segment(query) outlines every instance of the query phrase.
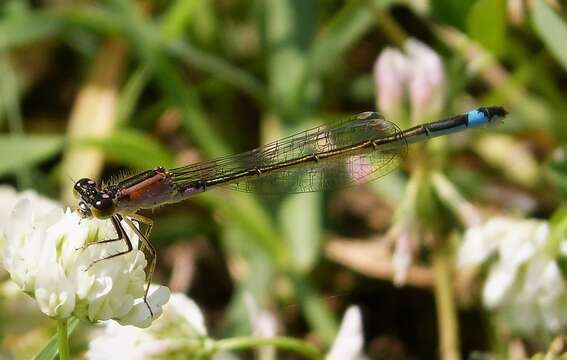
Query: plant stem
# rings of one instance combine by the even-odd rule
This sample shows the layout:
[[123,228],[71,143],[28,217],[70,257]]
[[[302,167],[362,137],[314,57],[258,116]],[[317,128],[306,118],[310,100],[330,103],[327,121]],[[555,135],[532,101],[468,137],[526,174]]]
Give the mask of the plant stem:
[[69,349],[68,330],[68,326],[67,319],[63,320],[58,320],[57,323],[58,346],[59,352],[59,360],[69,360]]
[[451,259],[450,255],[445,245],[441,244],[434,249],[433,256],[433,266],[435,282],[435,294],[438,324],[438,330],[440,341],[440,358],[444,360],[456,360],[460,359],[459,348],[458,323],[452,288]]
[[322,360],[323,356],[311,345],[303,341],[294,338],[286,337],[258,338],[260,337],[246,337],[237,337],[215,341],[213,345],[206,352],[210,354],[221,351],[225,351],[240,350],[249,348],[253,348],[261,346],[273,346],[277,348],[284,349],[298,353],[307,359]]

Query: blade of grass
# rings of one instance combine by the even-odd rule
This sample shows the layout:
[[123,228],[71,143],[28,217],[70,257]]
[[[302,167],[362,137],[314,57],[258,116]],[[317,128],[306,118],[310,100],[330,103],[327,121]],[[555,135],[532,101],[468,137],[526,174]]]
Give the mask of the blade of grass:
[[161,25],[161,29],[164,35],[167,37],[177,38],[185,29],[192,20],[197,8],[203,0],[195,0],[191,1],[181,0],[171,2],[166,11]]
[[321,213],[321,194],[314,193],[297,196],[291,196],[286,198],[281,205],[279,211],[279,223],[281,224],[283,236],[286,240],[293,264],[294,269],[298,272],[306,274],[312,269],[316,262],[320,253],[322,236]]
[[232,274],[237,285],[228,307],[226,319],[223,325],[222,336],[226,337],[238,335],[247,335],[251,333],[250,315],[247,310],[245,300],[246,296],[252,296],[258,303],[262,304],[269,296],[266,289],[273,291],[273,284],[275,275],[275,271],[272,258],[260,249],[256,245],[249,241],[250,233],[232,218],[227,218],[227,222],[223,227],[222,237],[223,245],[227,254],[231,254],[232,262],[243,261],[246,265],[247,270],[244,275],[233,272]]
[[[21,14],[15,16],[11,16],[3,19],[0,23],[0,51],[4,51],[11,48],[55,36],[61,33],[64,25],[61,19],[43,16],[39,16],[35,13]],[[39,17],[42,21],[38,22]]]
[[331,344],[338,330],[338,324],[332,312],[313,288],[303,276],[296,273],[291,272],[287,274],[291,280],[300,302],[302,311],[307,320],[316,332],[317,337],[327,346]]
[[[305,97],[312,82],[317,80],[331,69],[341,59],[341,55],[347,50],[367,32],[373,25],[374,20],[372,13],[369,8],[368,0],[354,0],[346,3],[323,28],[324,29],[316,38],[310,51],[307,69],[295,95],[297,99],[301,99]],[[380,7],[379,1],[372,0]]]
[[[0,83],[0,125],[4,116],[8,121],[9,128],[12,134],[22,135],[24,131],[20,106],[20,90],[21,86],[19,77],[12,64],[12,62],[6,53],[0,52],[0,79],[3,79]],[[16,172],[17,183],[20,188],[28,188],[31,183],[30,169],[23,164]]]
[[[58,339],[57,334],[50,339],[48,343],[40,352],[35,358],[37,360],[51,360],[55,359],[58,354]],[[70,336],[74,331],[79,323],[79,319],[75,318],[71,318],[68,323],[68,335]]]
[[479,0],[472,7],[467,17],[467,31],[470,37],[476,41],[493,54],[497,56],[501,54],[505,48],[506,34],[506,2],[503,0]]
[[315,3],[311,1],[285,1],[271,0],[265,2],[265,22],[266,56],[268,60],[268,67],[269,89],[271,101],[279,111],[279,115],[283,117],[284,122],[295,121],[302,116],[301,111],[302,103],[306,102],[305,97],[300,98],[295,96],[301,84],[307,70],[307,57],[314,32]]
[[374,20],[372,13],[369,9],[368,0],[354,0],[346,3],[332,18],[323,28],[324,29],[315,40],[314,45],[310,54],[310,65],[308,74],[317,77],[329,71],[338,61],[343,53],[347,50],[356,42],[373,26]]
[[178,59],[187,65],[211,74],[243,91],[253,97],[261,106],[268,107],[268,102],[265,86],[247,72],[236,67],[223,59],[208,53],[191,45],[188,43],[175,40],[170,40],[164,47],[170,55]]
[[208,53],[198,48],[193,46],[187,41],[181,41],[180,36],[187,25],[194,21],[193,17],[197,14],[200,6],[199,1],[194,1],[178,0],[169,7],[161,25],[161,31],[165,40],[163,48],[167,54],[178,59],[188,66],[207,72],[241,89],[253,97],[263,106],[267,106],[266,92],[263,85],[256,79],[248,73],[234,66],[222,58]]
[[107,157],[117,163],[137,169],[144,169],[153,168],[157,166],[171,167],[173,164],[173,159],[167,150],[158,142],[143,133],[130,129],[123,129],[112,132],[109,136],[88,138],[78,138],[72,141],[70,145],[80,147],[93,147],[102,152]]
[[[25,17],[14,17],[0,22],[0,51],[23,45],[51,37],[60,36],[69,26],[92,31],[110,36],[124,35],[126,31],[124,24],[117,14],[103,7],[87,5],[68,5],[42,11],[37,11]],[[264,86],[256,79],[245,71],[233,65],[221,58],[196,48],[185,42],[174,39],[160,38],[159,29],[153,25],[144,27],[146,32],[151,32],[153,37],[157,38],[156,44],[169,55],[178,59],[187,65],[211,74],[249,94],[265,107],[268,103]]]
[[0,156],[0,176],[15,173],[24,167],[30,167],[38,164],[58,154],[63,148],[64,144],[64,140],[63,136],[37,135],[0,135],[0,154],[9,154],[9,156]]
[[[101,137],[108,136],[115,128],[118,90],[126,61],[127,51],[127,44],[120,40],[109,40],[101,46],[91,67],[89,77],[78,94],[70,117],[67,133],[68,137],[73,140],[87,136],[94,137]],[[70,204],[76,202],[71,187],[67,186],[67,177],[76,178],[86,177],[96,179],[100,174],[104,161],[103,153],[95,149],[79,149],[71,146],[64,155],[61,181],[65,182],[62,188],[62,198],[64,202]]]
[[[181,111],[183,123],[189,134],[200,147],[212,157],[228,154],[227,147],[210,126],[207,120],[197,93],[183,81],[183,77],[171,62],[162,53],[153,32],[148,33],[145,28],[150,25],[138,14],[131,4],[117,0],[112,0],[113,4],[119,13],[124,12],[123,22],[127,30],[126,34],[144,62],[156,77],[159,86],[169,101]],[[271,222],[259,204],[251,196],[235,197],[229,204],[222,196],[204,194],[198,198],[214,200],[211,205],[222,208],[231,216],[237,219],[252,233],[258,236],[253,237],[280,266],[287,257],[275,235]]]
[[142,66],[133,71],[124,85],[119,97],[116,115],[116,121],[118,126],[126,125],[127,123],[132,117],[139,99],[151,76],[150,72],[147,67]]
[[[269,58],[269,72],[271,97],[280,118],[286,122],[306,118],[309,111],[308,104],[316,100],[312,92],[310,98],[296,96],[309,69],[308,57],[312,42],[315,7],[314,3],[303,1],[293,1],[283,2],[276,0],[266,3],[266,31],[267,51]],[[310,325],[326,344],[330,344],[337,330],[337,326],[334,317],[315,290],[309,286],[304,274],[313,264],[316,257],[321,231],[320,219],[316,215],[306,218],[298,208],[313,210],[312,214],[318,214],[317,209],[321,200],[321,193],[308,196],[295,197],[287,199],[280,210],[280,224],[282,225],[290,260],[290,269],[303,270],[303,273],[286,274],[291,277],[295,293],[302,305],[301,309]],[[298,118],[291,120],[290,115]]]
[[567,48],[565,45],[565,40],[567,37],[567,26],[560,16],[552,10],[553,9],[542,0],[537,0],[533,12],[532,23],[537,33],[548,49],[566,72],[567,70]]
[[224,144],[209,125],[204,112],[197,93],[189,87],[187,83],[183,83],[183,77],[178,72],[175,67],[165,56],[161,50],[159,34],[150,29],[154,26],[143,18],[132,4],[117,0],[110,1],[118,13],[123,15],[123,23],[128,40],[133,46],[144,63],[153,73],[160,89],[183,114],[183,123],[189,131],[190,135],[199,146],[208,154],[212,156],[219,156],[228,152]]

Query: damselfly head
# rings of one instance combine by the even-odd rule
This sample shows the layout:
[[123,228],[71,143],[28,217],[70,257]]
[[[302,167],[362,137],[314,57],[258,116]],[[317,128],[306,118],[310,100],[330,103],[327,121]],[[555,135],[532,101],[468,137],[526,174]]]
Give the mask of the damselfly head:
[[109,218],[114,214],[116,206],[115,196],[114,192],[104,190],[100,191],[98,190],[96,182],[87,178],[83,178],[74,183],[74,195],[80,200],[77,210],[78,214],[83,218],[88,218],[95,217],[101,219]]

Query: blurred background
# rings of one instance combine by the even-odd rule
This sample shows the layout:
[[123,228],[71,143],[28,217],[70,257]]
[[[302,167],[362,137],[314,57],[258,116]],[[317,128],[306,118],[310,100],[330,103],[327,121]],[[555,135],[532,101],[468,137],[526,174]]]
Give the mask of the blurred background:
[[[156,222],[151,238],[160,255],[154,281],[189,295],[202,308],[211,337],[224,338],[253,333],[245,305],[251,301],[270,316],[275,332],[304,339],[322,350],[329,348],[347,306],[358,305],[362,315],[365,357],[373,359],[488,358],[489,354],[517,359],[559,348],[567,322],[567,286],[564,282],[566,213],[562,206],[567,192],[567,160],[564,147],[567,139],[567,27],[564,8],[560,1],[529,0],[288,0],[243,1],[235,0],[151,0],[129,1],[3,0],[0,4],[0,182],[19,191],[32,190],[72,207],[77,206],[71,192],[73,181],[86,176],[98,180],[160,166],[173,167],[244,151],[300,130],[342,119],[363,111],[378,111],[402,128],[466,112],[479,106],[502,105],[511,113],[500,126],[469,131],[410,147],[398,170],[374,182],[332,192],[270,197],[216,189],[181,203],[144,212]],[[10,288],[7,274],[2,274],[0,329],[1,357],[29,358],[41,348],[53,332],[53,326],[34,307],[25,307]],[[90,327],[82,324],[72,342],[73,353],[85,352]]]

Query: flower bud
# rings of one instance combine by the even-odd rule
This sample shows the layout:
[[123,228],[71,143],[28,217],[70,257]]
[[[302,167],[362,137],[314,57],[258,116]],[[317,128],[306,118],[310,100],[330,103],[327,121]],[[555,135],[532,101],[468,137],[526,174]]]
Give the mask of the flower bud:
[[377,107],[387,118],[396,119],[401,114],[404,100],[405,85],[408,74],[408,68],[407,59],[399,50],[391,48],[386,48],[381,53],[375,62],[373,71],[376,91],[377,95]]
[[442,61],[438,54],[426,45],[414,39],[409,39],[405,45],[405,49],[408,55],[409,71],[408,81],[411,110],[414,122],[428,121],[436,117],[440,114],[445,101],[446,83],[444,68]]

